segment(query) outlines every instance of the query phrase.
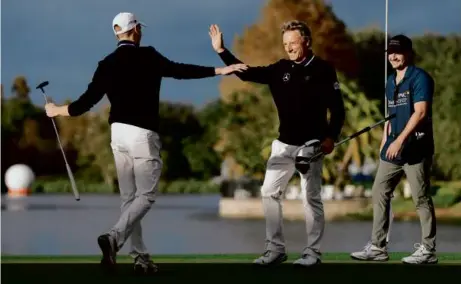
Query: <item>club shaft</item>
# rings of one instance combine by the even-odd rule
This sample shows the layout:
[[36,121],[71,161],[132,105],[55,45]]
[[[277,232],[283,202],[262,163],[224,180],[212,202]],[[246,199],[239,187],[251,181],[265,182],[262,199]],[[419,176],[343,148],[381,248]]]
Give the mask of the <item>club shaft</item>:
[[[70,181],[71,181],[71,187],[73,191],[75,199],[78,200],[80,199],[79,193],[77,189],[76,183],[72,172],[66,157],[60,138],[56,125],[54,118],[51,118],[51,119],[60,149],[62,153]],[[48,103],[47,97],[43,89],[41,89],[46,103]]]
[[[56,135],[59,145],[65,161],[66,165],[68,165],[68,162],[64,151],[63,148],[58,131],[56,125],[54,118],[51,118],[52,122]],[[46,96],[44,92],[43,95],[46,103],[48,103],[47,97]]]
[[385,122],[395,117],[395,115],[391,115],[377,122],[372,125],[366,127],[348,137],[335,144],[335,147],[340,145],[368,131]]
[[[366,127],[348,137],[342,140],[337,143],[335,143],[334,147],[336,147],[347,142],[364,133],[389,120],[395,117],[395,114],[388,116],[385,118],[377,122],[372,125]],[[322,152],[318,152],[318,153],[314,155],[311,159],[312,160],[314,160],[325,154]]]

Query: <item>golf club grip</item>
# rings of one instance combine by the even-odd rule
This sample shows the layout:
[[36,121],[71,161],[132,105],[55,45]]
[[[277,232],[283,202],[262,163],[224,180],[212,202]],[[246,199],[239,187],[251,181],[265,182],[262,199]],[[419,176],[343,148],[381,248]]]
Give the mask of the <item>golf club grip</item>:
[[80,199],[80,197],[76,184],[75,180],[69,165],[66,162],[66,167],[71,183],[71,185],[75,199],[78,200]]

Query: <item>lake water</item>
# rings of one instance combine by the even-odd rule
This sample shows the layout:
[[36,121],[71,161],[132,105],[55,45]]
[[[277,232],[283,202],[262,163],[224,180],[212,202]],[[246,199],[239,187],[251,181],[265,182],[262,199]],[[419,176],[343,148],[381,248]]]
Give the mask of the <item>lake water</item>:
[[[33,196],[14,200],[2,196],[1,228],[2,254],[15,255],[88,255],[100,253],[96,240],[98,235],[111,227],[116,221],[119,215],[119,197],[115,195],[83,195],[78,203],[70,194],[58,196],[49,195]],[[222,253],[261,253],[264,247],[265,228],[263,220],[234,220],[218,217],[219,195],[196,196],[198,195],[184,196],[160,196],[157,201],[142,222],[145,242],[151,254],[199,254]],[[361,249],[369,238],[371,227],[371,222],[329,222],[326,226],[322,252],[348,252]],[[413,244],[420,241],[420,227],[418,222],[394,222],[392,230],[390,251],[409,251],[413,249]],[[461,226],[438,225],[438,252],[461,252]],[[300,221],[294,222],[284,221],[288,252],[301,252],[305,243],[305,234],[304,223]],[[120,252],[125,255],[129,250],[127,244]]]

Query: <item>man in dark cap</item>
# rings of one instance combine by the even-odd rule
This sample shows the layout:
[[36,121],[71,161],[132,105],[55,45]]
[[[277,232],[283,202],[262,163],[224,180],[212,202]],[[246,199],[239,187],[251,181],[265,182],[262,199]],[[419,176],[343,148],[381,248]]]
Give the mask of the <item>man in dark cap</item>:
[[435,252],[436,248],[436,220],[433,203],[430,193],[430,172],[434,150],[434,144],[432,118],[432,105],[434,89],[434,80],[426,71],[414,65],[414,53],[411,40],[402,34],[392,37],[388,46],[388,59],[395,72],[389,76],[386,88],[386,98],[390,115],[395,114],[395,118],[385,124],[383,138],[380,149],[380,162],[372,189],[373,207],[373,220],[372,241],[361,251],[352,253],[351,257],[358,260],[373,261],[385,261],[389,259],[386,246],[386,237],[389,227],[389,205],[392,193],[404,174],[409,183],[422,228],[422,243],[415,245],[416,250],[412,255],[403,258],[402,262],[412,264],[433,264],[438,262]]

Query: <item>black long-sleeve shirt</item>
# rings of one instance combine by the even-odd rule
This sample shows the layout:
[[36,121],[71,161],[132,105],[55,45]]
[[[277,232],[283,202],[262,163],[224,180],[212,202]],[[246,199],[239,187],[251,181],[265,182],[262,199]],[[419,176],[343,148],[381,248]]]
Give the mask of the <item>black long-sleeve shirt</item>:
[[[279,122],[279,140],[284,143],[292,145],[300,145],[312,139],[322,140],[329,137],[337,142],[345,119],[345,108],[335,69],[326,61],[313,55],[298,64],[286,59],[282,59],[272,64],[265,66],[252,67],[241,73],[234,73],[242,80],[268,85],[278,112]],[[225,64],[229,65],[242,62],[233,55],[228,49],[218,54]],[[327,109],[330,109],[330,118],[328,123],[327,114]]]
[[129,41],[120,41],[116,50],[99,62],[97,68],[87,89],[80,97],[68,106],[69,116],[78,116],[88,111],[106,95],[111,105],[108,124],[115,122],[125,123],[158,132],[159,114],[159,95],[162,77],[171,77],[177,79],[195,79],[216,76],[214,67],[210,67],[173,62],[158,52],[154,47],[137,45]]

